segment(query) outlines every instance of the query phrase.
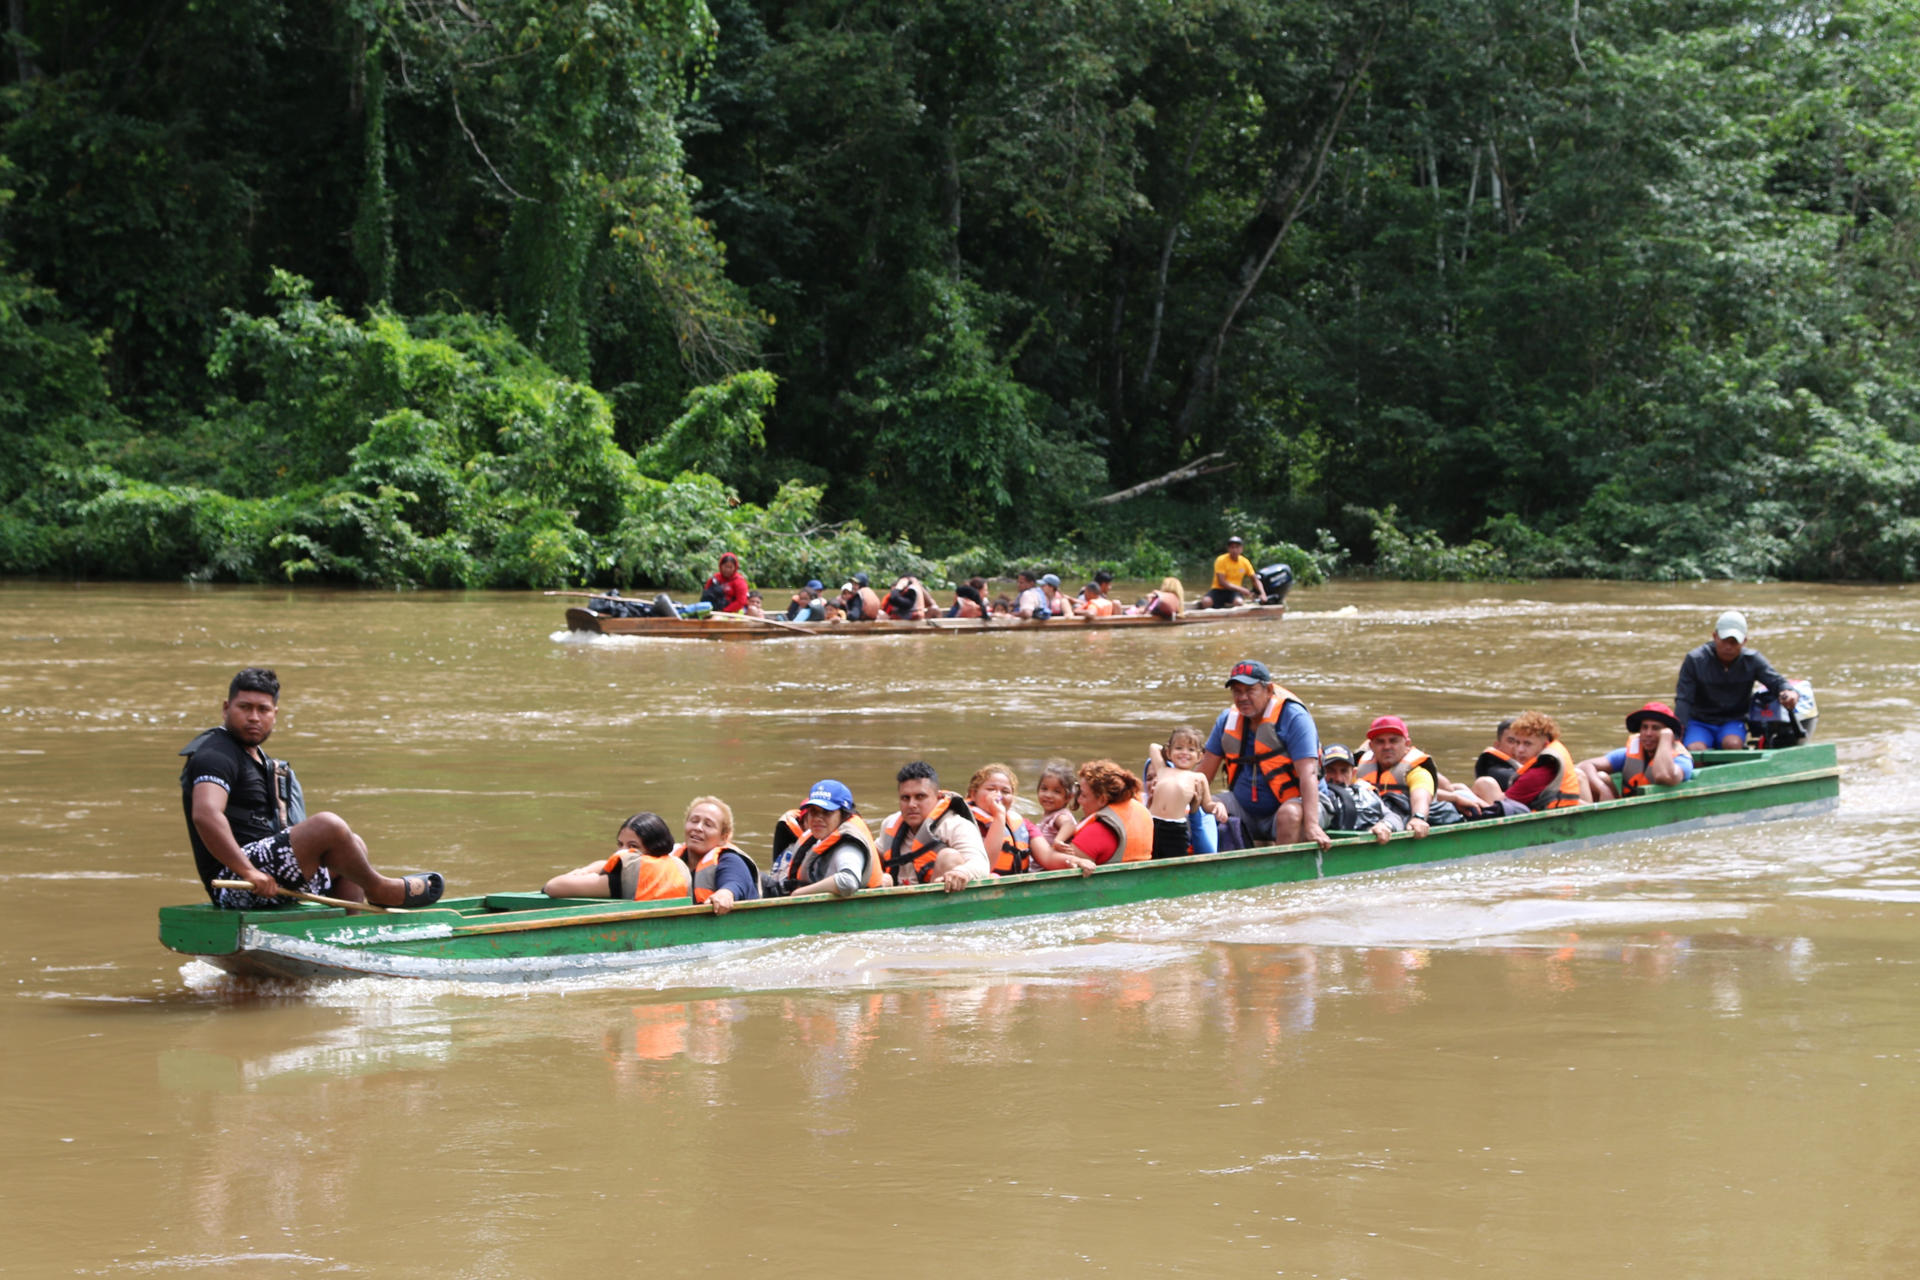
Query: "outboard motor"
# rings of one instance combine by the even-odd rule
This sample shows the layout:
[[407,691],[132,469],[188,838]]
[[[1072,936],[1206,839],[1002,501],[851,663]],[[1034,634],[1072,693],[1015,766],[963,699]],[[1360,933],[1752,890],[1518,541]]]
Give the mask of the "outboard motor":
[[1256,570],[1266,593],[1265,603],[1272,605],[1283,604],[1286,593],[1293,583],[1294,577],[1291,567],[1283,563],[1277,563]]
[[1776,695],[1763,690],[1756,692],[1752,699],[1747,720],[1750,737],[1765,749],[1796,745],[1812,736],[1817,723],[1818,713],[1812,684],[1804,679],[1789,678],[1786,685],[1796,693],[1798,701],[1792,710],[1782,709]]

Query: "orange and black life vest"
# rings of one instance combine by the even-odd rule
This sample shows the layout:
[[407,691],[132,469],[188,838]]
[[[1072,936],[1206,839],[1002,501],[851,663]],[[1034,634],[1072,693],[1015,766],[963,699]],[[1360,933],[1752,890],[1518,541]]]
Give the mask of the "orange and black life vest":
[[[1640,736],[1636,733],[1629,738],[1625,750],[1625,758],[1620,772],[1622,787],[1620,794],[1622,798],[1632,796],[1656,784],[1647,775],[1648,758],[1642,754]],[[1675,760],[1682,757],[1691,758],[1690,752],[1676,741],[1674,749]]]
[[[905,828],[897,811],[883,821],[881,836],[883,867],[897,885],[924,883],[936,859],[948,847],[935,840],[926,840]],[[972,818],[972,809],[958,793],[942,790],[932,810],[918,829],[927,832],[949,811]]]
[[1116,850],[1103,862],[1127,862],[1151,860],[1154,840],[1154,821],[1150,811],[1135,797],[1102,807],[1089,816],[1081,829],[1090,823],[1097,823],[1108,828],[1116,838]]
[[1508,754],[1496,747],[1489,747],[1481,752],[1475,763],[1475,777],[1492,777],[1503,791],[1509,787],[1519,772],[1517,762]]
[[771,851],[772,855],[771,870],[777,876],[783,876],[790,861],[788,854],[794,845],[808,834],[804,822],[804,815],[799,807],[787,811],[778,818],[772,839]]
[[[669,855],[638,854],[633,861],[634,890],[630,900],[646,901],[684,897],[688,895],[691,877],[686,865],[680,856],[681,847],[677,846]],[[611,857],[603,867],[603,872],[611,876],[618,875],[629,850],[623,850]]]
[[[1009,808],[1007,815],[1007,835],[1000,848],[987,850],[993,873],[997,875],[1021,874],[1031,869],[1030,829],[1024,821]],[[980,830],[984,842],[990,831],[994,820],[981,810],[968,804],[968,808]]]
[[1528,768],[1550,761],[1555,770],[1555,776],[1530,803],[1530,808],[1539,811],[1575,806],[1581,803],[1578,774],[1571,755],[1562,743],[1557,739],[1548,743]]
[[[1277,725],[1285,704],[1301,701],[1289,691],[1276,685],[1266,710],[1251,730],[1253,762],[1261,777],[1281,804],[1301,798],[1296,766],[1278,737]],[[1229,790],[1237,783],[1245,742],[1247,718],[1236,710],[1229,710],[1222,734],[1222,758],[1226,766]]]
[[1416,748],[1409,748],[1405,757],[1392,769],[1382,769],[1375,760],[1367,773],[1356,775],[1362,780],[1368,782],[1383,799],[1391,796],[1398,797],[1411,812],[1411,796],[1406,779],[1415,768],[1424,766],[1434,780],[1434,788],[1438,789],[1439,769],[1429,755]]
[[848,814],[837,829],[828,835],[824,843],[817,845],[810,833],[794,845],[791,860],[782,879],[782,892],[788,894],[799,888],[817,881],[829,856],[844,843],[852,843],[864,853],[864,865],[861,881],[861,888],[877,888],[881,880],[881,864],[872,831],[858,814]]
[[695,904],[706,904],[716,890],[719,863],[723,854],[732,853],[745,861],[751,873],[750,877],[757,894],[760,874],[758,868],[750,856],[732,844],[723,844],[714,848],[704,855],[693,869],[691,885],[691,892]]

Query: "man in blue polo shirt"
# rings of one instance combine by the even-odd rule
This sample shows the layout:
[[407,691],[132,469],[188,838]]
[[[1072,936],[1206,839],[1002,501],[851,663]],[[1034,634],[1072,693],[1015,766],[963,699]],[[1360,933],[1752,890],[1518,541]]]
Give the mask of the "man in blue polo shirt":
[[1219,793],[1231,815],[1239,817],[1249,838],[1284,845],[1310,840],[1326,850],[1333,842],[1319,823],[1319,745],[1315,723],[1303,704],[1290,692],[1275,685],[1265,664],[1249,660],[1235,664],[1226,682],[1233,706],[1218,717],[1196,768],[1212,782],[1222,763],[1227,767],[1227,787]]

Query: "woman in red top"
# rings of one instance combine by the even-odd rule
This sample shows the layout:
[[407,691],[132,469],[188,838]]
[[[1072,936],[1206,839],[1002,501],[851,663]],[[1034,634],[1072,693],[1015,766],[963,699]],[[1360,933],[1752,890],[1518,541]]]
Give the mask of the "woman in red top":
[[1095,760],[1082,765],[1078,771],[1079,801],[1085,816],[1068,841],[1074,851],[1100,865],[1112,861],[1140,861],[1152,858],[1153,828],[1151,815],[1139,798],[1143,787],[1138,777],[1111,760]]
[[725,552],[719,558],[716,572],[706,581],[701,598],[711,603],[717,612],[740,613],[746,609],[750,587],[747,579],[740,570],[738,557],[733,552]]

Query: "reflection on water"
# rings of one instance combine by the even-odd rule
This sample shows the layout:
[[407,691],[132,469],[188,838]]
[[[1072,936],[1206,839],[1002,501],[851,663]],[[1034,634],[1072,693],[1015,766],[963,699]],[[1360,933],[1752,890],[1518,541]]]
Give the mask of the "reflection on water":
[[[522,597],[0,584],[0,867],[9,1148],[0,1190],[15,1229],[5,1267],[26,1274],[204,1271],[241,1275],[521,1276],[598,1273],[617,1266],[887,1276],[928,1272],[1452,1276],[1465,1274],[1904,1275],[1920,1269],[1910,1204],[1920,1106],[1920,841],[1911,835],[1920,608],[1906,589],[1528,584],[1507,588],[1372,584],[1302,592],[1278,629],[718,646],[555,637],[553,602]],[[1678,659],[1726,603],[1745,604],[1759,644],[1781,669],[1812,674],[1847,771],[1840,810],[1826,816],[990,925],[715,947],[593,980],[509,988],[436,982],[247,983],[156,948],[152,911],[195,891],[181,837],[173,751],[213,715],[230,670],[263,660],[288,682],[278,745],[322,804],[345,811],[386,863],[449,869],[457,889],[529,887],[596,850],[621,816],[714,789],[733,800],[750,847],[816,776],[844,777],[874,813],[900,760],[924,755],[951,781],[998,757],[1026,775],[1052,756],[1137,758],[1173,724],[1211,716],[1227,664],[1257,655],[1312,704],[1327,737],[1357,738],[1373,714],[1398,711],[1442,760],[1466,758],[1506,711],[1547,706],[1580,755],[1617,745],[1625,709],[1669,689]]]

